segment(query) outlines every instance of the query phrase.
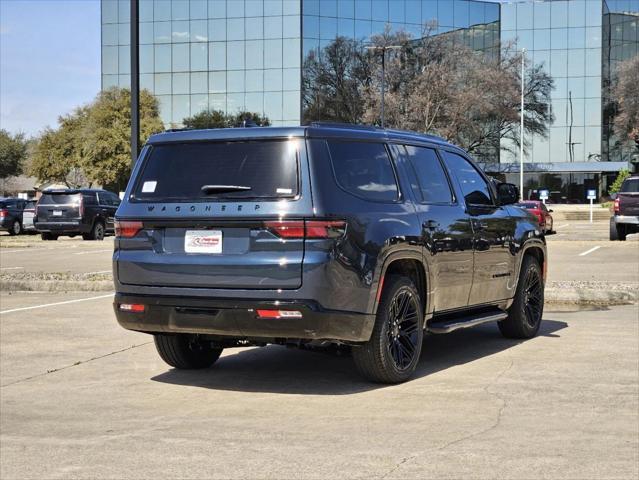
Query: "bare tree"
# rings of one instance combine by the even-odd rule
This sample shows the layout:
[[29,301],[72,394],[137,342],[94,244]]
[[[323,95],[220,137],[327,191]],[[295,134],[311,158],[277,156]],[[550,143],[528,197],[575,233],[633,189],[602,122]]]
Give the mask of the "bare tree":
[[617,70],[617,78],[613,88],[613,97],[617,105],[617,114],[613,120],[613,127],[617,136],[623,139],[628,139],[635,142],[637,149],[639,149],[639,55],[632,58],[621,63]]
[[[399,33],[389,38],[387,34],[372,39],[381,46],[391,42],[402,45],[401,50],[390,52],[386,64],[386,81],[388,88],[386,98],[386,122],[389,126],[416,131],[435,133],[479,156],[487,155],[499,148],[500,138],[512,139],[514,145],[519,146],[520,85],[520,55],[507,45],[498,59],[478,51],[474,51],[455,41],[453,36],[440,35],[414,40],[404,33]],[[547,136],[548,126],[554,119],[548,107],[553,81],[540,64],[528,67],[525,85],[525,103],[524,126],[528,137],[532,134]],[[375,72],[371,86],[365,92],[366,107],[364,117],[365,122],[377,123],[380,109],[379,80],[382,74]]]
[[366,52],[361,42],[343,37],[338,37],[320,52],[311,51],[304,60],[302,89],[303,121],[324,120],[353,123],[361,122],[364,109],[363,91],[370,82],[371,66],[367,59]]

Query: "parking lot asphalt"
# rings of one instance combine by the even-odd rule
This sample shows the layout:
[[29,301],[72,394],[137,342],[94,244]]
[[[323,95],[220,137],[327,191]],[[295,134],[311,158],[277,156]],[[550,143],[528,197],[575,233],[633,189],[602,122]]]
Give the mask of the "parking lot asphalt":
[[80,238],[62,238],[56,241],[43,241],[37,236],[10,237],[3,235],[0,239],[0,273],[4,274],[15,273],[32,273],[36,272],[49,273],[58,273],[62,272],[75,273],[111,273],[111,258],[113,251],[113,237],[106,237],[104,241],[84,241]]
[[169,369],[158,357],[148,336],[119,329],[111,310],[111,298],[92,294],[3,294],[0,327],[0,478],[548,478],[636,478],[639,473],[639,329],[637,305],[602,310],[547,312],[539,337],[525,342],[503,339],[494,324],[425,339],[423,355],[415,379],[397,387],[368,384],[359,378],[349,357],[274,347],[227,350],[217,364],[208,370],[188,372]]

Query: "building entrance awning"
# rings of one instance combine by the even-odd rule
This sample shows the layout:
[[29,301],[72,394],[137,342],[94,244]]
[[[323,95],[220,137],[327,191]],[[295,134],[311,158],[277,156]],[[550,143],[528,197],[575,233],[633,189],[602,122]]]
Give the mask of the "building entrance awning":
[[[524,173],[613,173],[618,172],[622,169],[627,169],[629,166],[628,162],[556,162],[554,163],[524,163]],[[520,173],[520,163],[509,163],[489,164],[482,164],[483,169],[488,173]]]

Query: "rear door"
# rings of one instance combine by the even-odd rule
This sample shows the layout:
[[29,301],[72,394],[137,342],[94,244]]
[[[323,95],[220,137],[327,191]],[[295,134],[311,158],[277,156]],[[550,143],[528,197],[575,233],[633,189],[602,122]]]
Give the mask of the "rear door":
[[97,192],[97,196],[99,209],[101,214],[105,220],[105,226],[108,231],[112,231],[114,228],[114,221],[115,213],[117,209],[117,204],[114,203],[114,199],[115,195],[109,192],[101,191]]
[[445,150],[440,150],[451,175],[456,179],[459,190],[464,199],[467,212],[470,216],[474,235],[474,267],[473,282],[468,305],[476,305],[512,298],[516,286],[514,249],[511,244],[515,239],[516,220],[510,216],[506,208],[497,205],[488,181],[472,163],[460,154]]
[[619,213],[622,215],[635,216],[639,216],[639,177],[637,178],[629,178],[624,181],[618,194],[619,202]]
[[181,287],[258,289],[295,288],[301,287],[304,250],[304,219],[313,215],[304,143],[298,139],[271,139],[263,140],[225,142],[219,141],[156,144],[149,149],[138,169],[137,178],[127,191],[127,198],[118,211],[118,220],[141,220],[144,228],[132,238],[119,238],[116,247],[119,282],[124,284]]
[[59,191],[44,191],[37,205],[37,218],[38,222],[62,222],[77,221],[81,218],[80,209],[82,194],[76,190],[61,190]]
[[425,260],[429,267],[430,277],[430,286],[429,291],[435,311],[443,311],[467,306],[473,278],[473,232],[469,216],[454,195],[447,175],[435,149],[420,146],[398,145],[399,152],[407,159],[406,164],[415,200],[416,209],[421,223],[423,252]]

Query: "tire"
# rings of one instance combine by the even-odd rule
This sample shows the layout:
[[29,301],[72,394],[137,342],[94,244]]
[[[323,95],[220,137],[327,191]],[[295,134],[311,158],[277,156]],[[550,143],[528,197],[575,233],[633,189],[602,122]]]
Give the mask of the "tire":
[[618,232],[617,228],[616,223],[613,218],[610,219],[609,232],[609,237],[610,241],[615,241],[619,240]]
[[54,241],[58,239],[58,236],[53,234],[49,232],[42,232],[41,235],[41,239],[44,241]]
[[171,335],[157,334],[154,337],[154,342],[158,353],[164,362],[173,367],[179,369],[199,369],[208,368],[216,362],[222,352],[222,348],[213,348],[209,342],[201,342],[196,335],[180,334]]
[[537,259],[527,254],[523,260],[515,297],[511,306],[508,311],[508,318],[498,323],[501,332],[505,337],[523,339],[535,337],[540,327],[543,315],[544,297],[544,288],[542,271]]
[[104,240],[105,233],[105,229],[104,225],[100,220],[95,221],[90,233],[81,235],[84,240],[93,240],[100,241]]
[[18,220],[14,220],[14,221],[10,230],[9,229],[9,234],[13,236],[20,235],[22,232],[22,226]]
[[382,297],[378,307],[374,328],[370,340],[363,345],[352,348],[352,353],[355,364],[359,372],[367,379],[374,382],[391,384],[404,382],[410,378],[415,370],[420,358],[423,336],[423,319],[422,298],[410,278],[402,276],[392,276],[386,278]]
[[626,239],[628,231],[627,226],[622,224],[623,225],[618,225],[616,226],[618,239],[620,241],[626,241]]

